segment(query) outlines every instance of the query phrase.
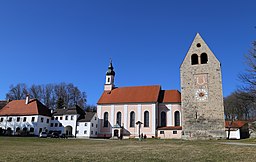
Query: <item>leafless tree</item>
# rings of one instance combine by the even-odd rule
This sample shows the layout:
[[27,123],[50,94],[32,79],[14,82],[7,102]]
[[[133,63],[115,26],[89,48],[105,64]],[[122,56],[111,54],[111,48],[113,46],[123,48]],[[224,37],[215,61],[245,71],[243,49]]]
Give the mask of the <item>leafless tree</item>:
[[27,88],[26,84],[22,83],[17,84],[16,86],[12,85],[11,84],[9,92],[6,94],[6,98],[12,100],[18,100],[25,99],[27,94],[28,94]]

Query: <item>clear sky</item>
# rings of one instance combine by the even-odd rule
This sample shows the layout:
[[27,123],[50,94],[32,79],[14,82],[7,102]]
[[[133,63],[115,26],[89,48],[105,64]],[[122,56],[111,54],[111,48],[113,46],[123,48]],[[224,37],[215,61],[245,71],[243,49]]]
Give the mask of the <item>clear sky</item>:
[[251,46],[252,41],[256,39],[256,15],[256,0],[248,0],[244,1],[238,0],[199,0],[195,1],[187,0],[93,0],[48,0],[41,1],[29,0],[0,0],[0,56],[1,61],[0,68],[1,73],[0,82],[0,99],[5,99],[5,95],[8,91],[11,84],[24,83],[28,85],[35,84],[60,83],[61,82],[72,83],[87,93],[89,104],[96,104],[102,92],[105,79],[105,73],[109,63],[109,59],[112,58],[116,74],[115,82],[116,86],[161,85],[163,89],[180,89],[179,68],[182,61],[198,31],[222,64],[223,86],[224,97],[228,95],[240,85],[237,75],[245,70],[244,59],[243,55],[247,53]]

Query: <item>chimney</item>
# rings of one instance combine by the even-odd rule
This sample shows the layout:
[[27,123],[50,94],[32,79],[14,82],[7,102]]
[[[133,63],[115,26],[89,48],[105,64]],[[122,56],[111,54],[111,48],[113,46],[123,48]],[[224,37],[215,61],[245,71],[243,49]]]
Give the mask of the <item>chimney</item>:
[[28,95],[27,93],[26,98],[25,104],[28,104],[30,99],[29,93]]

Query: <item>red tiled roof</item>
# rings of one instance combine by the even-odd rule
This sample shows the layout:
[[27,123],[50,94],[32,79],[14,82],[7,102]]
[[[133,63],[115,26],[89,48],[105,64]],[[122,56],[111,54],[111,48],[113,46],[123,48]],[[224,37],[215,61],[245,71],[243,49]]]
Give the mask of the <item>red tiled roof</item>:
[[163,90],[162,93],[163,96],[162,101],[158,101],[161,102],[166,103],[181,102],[181,95],[179,91],[177,90]]
[[165,126],[167,127],[162,127],[156,128],[159,130],[182,130],[182,127],[180,126]]
[[104,104],[131,103],[151,103],[158,102],[158,98],[161,88],[159,85],[156,85],[152,86],[142,86],[126,87],[116,88],[111,91],[104,91],[102,95],[98,101],[98,104]]
[[30,100],[28,104],[25,104],[25,100],[15,100],[11,101],[5,106],[0,110],[0,114],[1,116],[12,115],[22,115],[20,116],[27,115],[38,115],[51,116],[51,113],[49,109],[39,101],[36,99],[32,99],[34,100]]
[[225,121],[225,127],[228,128],[240,128],[244,126],[247,122],[245,121],[232,121],[234,122],[230,121]]

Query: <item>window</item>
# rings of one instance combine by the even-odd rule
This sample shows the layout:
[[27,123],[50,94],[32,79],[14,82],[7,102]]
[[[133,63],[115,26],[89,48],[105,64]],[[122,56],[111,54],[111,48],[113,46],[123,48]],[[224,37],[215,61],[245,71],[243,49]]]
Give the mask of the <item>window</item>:
[[97,131],[96,130],[95,135],[97,135]]
[[60,120],[63,120],[63,117],[60,117]]
[[41,117],[41,122],[43,123],[44,122],[44,118]]
[[87,126],[87,123],[85,123],[85,126]]
[[200,57],[201,61],[201,64],[207,64],[208,60],[208,57],[206,53],[202,53]]
[[54,117],[51,117],[51,120],[54,120]]
[[34,128],[32,126],[30,129],[30,132],[34,132]]
[[42,128],[40,128],[39,131],[40,134],[42,132]]
[[58,127],[58,123],[55,123],[55,127]]
[[71,119],[72,120],[74,120],[74,116],[72,114]]
[[95,117],[95,120],[97,120],[97,117]]
[[23,122],[26,122],[26,117],[24,117],[23,120]]
[[20,122],[20,117],[17,117],[17,122]]
[[161,125],[162,127],[166,126],[166,114],[163,110],[161,113]]
[[49,123],[49,119],[47,119],[47,123]]
[[150,112],[146,111],[144,113],[144,127],[149,127],[149,113]]
[[81,125],[79,124],[81,123],[77,123],[77,126]]
[[76,134],[79,134],[79,130],[78,131],[77,129]]
[[160,134],[164,134],[164,131],[160,131]]
[[55,117],[55,120],[58,120],[58,117]]
[[62,123],[59,123],[59,127],[62,127]]
[[68,120],[68,116],[65,116],[65,120]]
[[12,122],[12,117],[9,117],[8,122]]
[[97,125],[96,123],[96,127],[97,129]]
[[91,125],[93,128],[93,123]]
[[2,119],[1,117],[0,122],[3,122],[3,118]]
[[173,134],[177,134],[177,131],[173,131]]
[[32,117],[31,122],[34,122],[35,121],[35,117]]
[[53,127],[53,123],[52,124],[51,122],[50,127]]
[[133,110],[130,114],[130,127],[135,127],[135,114]]
[[180,115],[179,111],[175,111],[174,115],[175,125],[176,126],[180,126]]
[[85,129],[84,134],[87,134],[87,130],[86,131]]
[[194,65],[198,64],[199,63],[198,60],[198,55],[197,54],[193,54],[191,57],[191,64]]
[[91,135],[93,135],[93,131],[91,131]]
[[121,112],[117,112],[116,124],[120,126],[121,126]]
[[105,112],[104,115],[104,126],[102,127],[108,127],[108,112]]

